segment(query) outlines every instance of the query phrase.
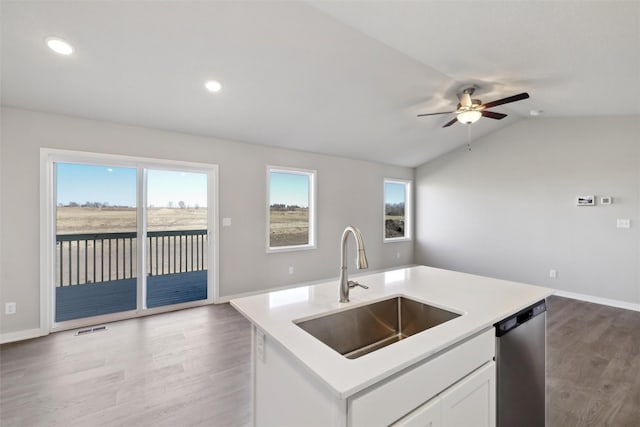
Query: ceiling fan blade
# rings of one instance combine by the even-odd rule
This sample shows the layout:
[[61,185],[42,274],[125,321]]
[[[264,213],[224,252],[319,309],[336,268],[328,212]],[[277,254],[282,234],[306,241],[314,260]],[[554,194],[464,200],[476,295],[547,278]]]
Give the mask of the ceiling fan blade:
[[525,92],[526,93],[522,93],[505,98],[494,101],[481,105],[480,108],[491,108],[496,106],[505,104],[525,99],[529,98],[529,94]]
[[452,119],[450,122],[446,123],[443,127],[444,128],[448,127],[454,124],[458,121],[456,116],[456,118]]
[[507,116],[508,115],[500,113],[489,111],[481,111],[482,116],[493,119],[500,120]]
[[450,111],[452,112],[445,112],[431,113],[421,114],[417,115],[417,117],[430,116],[434,115],[449,114],[455,113],[455,111]]

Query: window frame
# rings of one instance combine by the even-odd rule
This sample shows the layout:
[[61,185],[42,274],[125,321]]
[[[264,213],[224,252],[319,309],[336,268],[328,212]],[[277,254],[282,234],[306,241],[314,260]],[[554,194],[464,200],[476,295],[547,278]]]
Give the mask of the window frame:
[[[266,253],[272,253],[291,252],[305,250],[312,250],[317,248],[317,196],[317,170],[291,167],[287,167],[271,165],[267,165],[266,170],[266,243]],[[303,175],[309,177],[309,217],[308,221],[309,225],[309,243],[302,245],[279,246],[273,247],[270,244],[270,204],[271,182],[271,172]]]
[[[383,193],[382,214],[383,212],[382,221],[382,227],[383,243],[403,242],[412,241],[413,223],[413,192],[412,194],[413,181],[404,179],[392,178],[383,178]],[[404,185],[405,191],[405,205],[404,214],[405,218],[404,237],[394,237],[390,238],[386,237],[386,183],[400,184]]]

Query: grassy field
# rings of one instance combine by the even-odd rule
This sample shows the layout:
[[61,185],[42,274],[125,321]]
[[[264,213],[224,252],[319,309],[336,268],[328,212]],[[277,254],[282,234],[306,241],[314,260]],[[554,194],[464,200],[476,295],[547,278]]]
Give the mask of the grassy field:
[[[93,208],[71,207],[58,207],[57,212],[56,230],[58,234],[99,233],[124,232],[136,231],[136,208]],[[207,229],[207,208],[192,209],[166,208],[148,208],[147,228],[150,231]]]
[[401,216],[385,215],[385,238],[391,238],[404,237],[405,233],[404,222],[405,224],[405,217]]
[[[58,207],[57,212],[56,230],[58,234],[104,233],[136,231],[136,210],[132,208],[100,208]],[[292,211],[271,210],[270,217],[270,233],[272,246],[282,246],[308,243],[308,209],[300,209]],[[150,231],[207,229],[207,209],[149,208],[148,212],[147,225]]]
[[270,247],[276,247],[309,244],[309,218],[308,209],[301,209],[290,211],[283,211],[271,209],[270,214]]

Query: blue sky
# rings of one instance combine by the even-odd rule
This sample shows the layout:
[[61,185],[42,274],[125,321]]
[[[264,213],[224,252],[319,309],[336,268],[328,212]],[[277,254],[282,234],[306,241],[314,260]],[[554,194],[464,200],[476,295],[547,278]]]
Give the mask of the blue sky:
[[200,207],[207,207],[207,175],[202,173],[198,173],[158,170],[148,170],[147,177],[147,201],[149,206],[160,207],[166,207],[170,201],[176,208],[179,201],[184,201],[187,206],[193,207],[197,204]]
[[300,174],[276,172],[270,172],[270,205],[275,204],[297,205],[301,207],[309,207],[309,176]]
[[67,204],[71,202],[82,204],[86,202],[106,202],[112,205],[136,207],[136,168],[129,168],[61,163],[57,163],[56,173],[57,183],[57,203]]
[[[136,169],[132,168],[62,163],[57,163],[57,203],[67,204],[71,202],[82,204],[86,202],[106,202],[112,205],[136,207]],[[171,201],[176,208],[179,201],[184,201],[189,206],[207,207],[207,174],[174,171],[148,170],[148,205],[156,207],[166,207]],[[309,203],[309,177],[302,174],[271,172],[270,179],[270,204],[278,203],[308,207]],[[385,203],[399,203],[405,201],[405,184],[385,182]]]
[[401,203],[405,202],[405,184],[389,182],[385,182],[385,204],[392,204]]
[[[57,179],[57,203],[67,204],[71,202],[82,204],[86,202],[106,202],[110,205],[114,205],[136,207],[136,169],[132,168],[64,163],[57,163],[56,175]],[[176,208],[179,201],[184,201],[189,207],[197,204],[201,207],[207,207],[207,179],[206,174],[156,170],[148,170],[147,204],[157,207],[166,207],[171,200]]]

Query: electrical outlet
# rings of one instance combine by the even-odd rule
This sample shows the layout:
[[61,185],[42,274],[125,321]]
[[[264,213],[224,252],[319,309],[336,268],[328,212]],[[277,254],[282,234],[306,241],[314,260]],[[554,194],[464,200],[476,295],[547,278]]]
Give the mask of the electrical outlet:
[[288,270],[290,275],[293,275],[294,273],[294,267],[292,266],[290,266]]
[[396,254],[396,258],[399,259],[400,259],[400,252],[397,252]]
[[557,270],[555,269],[550,269],[549,272],[549,277],[553,279],[557,278]]
[[616,224],[617,228],[630,228],[631,224],[631,222],[629,218],[618,218]]
[[5,314],[7,315],[11,315],[16,314],[17,308],[16,302],[7,302],[5,305]]

